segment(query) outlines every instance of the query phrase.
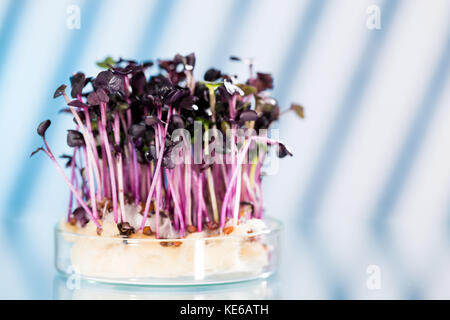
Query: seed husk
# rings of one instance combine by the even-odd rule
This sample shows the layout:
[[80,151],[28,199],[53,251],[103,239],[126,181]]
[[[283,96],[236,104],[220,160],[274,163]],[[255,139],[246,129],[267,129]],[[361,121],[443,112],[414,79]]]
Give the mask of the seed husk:
[[151,236],[153,233],[150,227],[151,226],[146,226],[145,228],[144,226],[143,233],[144,235]]
[[234,227],[233,226],[230,226],[226,227],[223,229],[224,233],[228,235],[234,231]]
[[188,225],[187,230],[189,233],[193,233],[197,232],[197,228],[196,227],[192,225]]

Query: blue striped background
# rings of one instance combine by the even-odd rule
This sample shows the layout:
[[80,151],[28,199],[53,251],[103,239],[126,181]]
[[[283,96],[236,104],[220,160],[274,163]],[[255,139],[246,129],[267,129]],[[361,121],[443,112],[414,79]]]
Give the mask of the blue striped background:
[[[34,128],[44,118],[54,121],[48,137],[56,154],[68,151],[62,133],[72,120],[57,113],[63,102],[51,99],[54,89],[74,72],[81,70],[93,75],[97,70],[94,62],[108,55],[144,59],[196,52],[198,64],[196,71],[199,76],[211,65],[233,72],[245,72],[241,66],[227,61],[230,55],[256,58],[258,70],[272,72],[275,78],[275,94],[284,108],[293,100],[305,105],[306,121],[285,115],[279,124],[281,138],[293,149],[296,157],[282,161],[278,174],[265,178],[264,189],[267,214],[278,216],[287,223],[287,239],[296,244],[283,263],[283,273],[292,275],[297,286],[285,286],[285,297],[328,297],[349,298],[406,297],[410,298],[450,296],[450,278],[445,276],[450,264],[448,249],[450,237],[450,151],[449,147],[450,93],[449,71],[450,47],[450,1],[343,0],[156,0],[0,0],[0,126],[2,133],[0,167],[0,228],[0,297],[46,298],[51,296],[52,269],[51,226],[66,210],[68,191],[48,160],[41,155],[29,160],[29,153],[40,144]],[[364,285],[365,266],[378,263],[385,272],[386,286],[383,292],[369,292]],[[381,8],[381,30],[370,30],[366,27],[367,7],[374,4]],[[77,4],[81,11],[81,28],[75,31],[66,27],[67,6]]]

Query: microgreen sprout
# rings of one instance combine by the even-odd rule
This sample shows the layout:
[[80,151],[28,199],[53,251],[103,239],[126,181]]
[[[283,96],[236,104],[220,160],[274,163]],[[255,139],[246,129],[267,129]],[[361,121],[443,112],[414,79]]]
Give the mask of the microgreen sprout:
[[[269,96],[268,91],[273,88],[273,78],[269,73],[253,72],[254,60],[234,57],[230,59],[248,64],[251,77],[244,83],[238,83],[236,77],[228,75],[217,69],[211,68],[204,74],[204,81],[194,81],[195,54],[185,56],[178,54],[171,60],[158,60],[158,72],[149,76],[150,61],[139,63],[133,60],[107,58],[97,65],[104,69],[94,77],[87,77],[80,71],[70,77],[71,88],[70,99],[63,84],[55,90],[54,98],[63,97],[67,105],[62,111],[74,117],[74,127],[67,130],[67,145],[73,149],[71,154],[62,156],[67,162],[65,166],[71,172],[68,178],[50,149],[45,134],[51,123],[49,119],[39,124],[37,131],[45,143],[30,155],[43,151],[52,161],[71,190],[67,221],[84,227],[90,220],[97,226],[97,233],[101,235],[103,221],[110,212],[121,236],[127,237],[137,232],[161,238],[161,224],[168,220],[180,238],[195,231],[216,230],[222,232],[229,220],[237,224],[241,218],[262,218],[261,170],[269,146],[277,145],[277,154],[280,158],[293,155],[285,145],[267,136],[252,134],[260,130],[266,131],[282,114],[276,100]],[[127,215],[128,205],[139,207],[142,218],[136,227]],[[289,109],[303,118],[303,107],[294,103]],[[155,230],[151,230],[147,223],[150,216],[156,220]],[[255,149],[263,150],[254,156]],[[226,160],[214,162],[217,157]],[[196,144],[200,145],[200,154]]]

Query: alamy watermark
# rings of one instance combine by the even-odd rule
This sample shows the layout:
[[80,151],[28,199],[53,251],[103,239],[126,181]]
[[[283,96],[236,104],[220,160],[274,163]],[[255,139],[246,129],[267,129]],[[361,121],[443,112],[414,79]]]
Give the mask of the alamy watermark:
[[370,30],[380,30],[381,28],[381,10],[379,6],[375,5],[371,5],[367,7],[366,12],[367,16],[366,23],[366,27]]
[[68,29],[73,30],[77,30],[81,28],[81,10],[79,6],[77,5],[72,4],[67,7],[66,12],[67,15],[66,20],[66,25]]
[[66,288],[70,290],[75,290],[80,289],[81,285],[81,279],[79,270],[75,267],[71,265],[66,269],[66,274],[68,275],[66,281]]
[[[279,140],[279,129],[261,129],[257,131],[255,129],[245,128],[228,129],[224,132],[216,128],[209,128],[205,130],[201,122],[195,120],[194,124],[193,137],[191,136],[191,132],[182,128],[174,130],[170,136],[171,146],[164,152],[170,151],[164,157],[169,158],[172,165],[189,164],[193,164],[202,165],[206,167],[216,164],[238,165],[255,165],[263,163],[264,175],[273,175],[277,173],[279,168],[279,159],[290,152]],[[158,152],[156,146],[154,153]],[[159,157],[155,153],[154,158]]]
[[377,265],[370,265],[366,267],[366,272],[368,275],[368,277],[366,281],[366,285],[367,289],[372,290],[380,290],[381,288],[381,268]]

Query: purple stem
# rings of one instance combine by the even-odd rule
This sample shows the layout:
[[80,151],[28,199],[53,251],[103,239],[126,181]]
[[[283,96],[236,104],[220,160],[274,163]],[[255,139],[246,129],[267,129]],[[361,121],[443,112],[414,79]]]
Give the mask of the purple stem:
[[[235,181],[236,181],[239,170],[235,169],[226,192],[224,198],[222,205],[221,216],[221,227],[222,229],[225,223],[226,209],[229,202]],[[239,155],[237,163],[237,167],[241,166],[244,162],[245,156],[249,148],[252,141],[256,140],[260,140],[270,144],[277,143],[273,140],[265,137],[251,136],[246,142]]]
[[[159,215],[160,208],[161,202],[160,204],[161,198],[161,188],[159,187],[157,188],[156,189],[156,195],[155,208],[156,220],[155,224],[156,228],[155,233],[156,231],[156,238],[159,239],[159,219],[160,213]],[[157,180],[158,185],[160,185],[161,177],[162,176],[158,176]]]
[[[74,183],[76,179],[75,164],[75,160],[76,152],[78,148],[75,147],[73,151],[73,153],[71,163],[71,181],[72,185]],[[68,216],[68,221],[70,221],[70,217],[72,212],[73,196],[73,192],[71,190],[70,195],[69,201]]]
[[[118,183],[119,203],[121,212],[122,222],[126,222],[125,209],[124,191],[123,180],[122,155],[122,154],[120,151],[117,155],[117,167]],[[120,125],[118,111],[115,112],[114,123],[114,133],[115,143],[120,146]]]
[[[165,143],[165,133],[164,135],[161,145],[157,163],[153,177],[149,192],[147,198],[144,213],[144,217],[142,221],[140,229],[141,231],[144,229],[146,220],[147,219],[150,206],[151,199],[156,185],[157,179],[159,175],[165,147],[164,143]],[[169,122],[171,113],[171,108],[169,107],[165,129],[164,131],[167,132]],[[157,226],[159,222],[159,212],[156,212],[157,218]]]
[[[87,133],[92,141],[94,144],[95,142],[94,135],[93,135],[90,117],[89,112],[87,108],[83,108],[85,116],[86,127],[87,129]],[[98,178],[100,178],[99,171],[100,165],[98,153],[96,146],[97,145],[94,145],[90,146],[93,152],[95,163],[97,167],[93,168],[99,176]],[[99,187],[97,191],[97,196],[99,199],[103,197],[104,197],[104,193],[101,187]],[[78,99],[81,101],[81,98]],[[100,181],[97,182],[100,184]]]
[[132,159],[134,171],[134,180],[135,184],[134,189],[135,199],[135,203],[138,204],[140,203],[140,198],[139,179],[138,164],[137,159],[136,150],[133,146],[132,148]]
[[106,130],[106,104],[102,102],[100,105],[101,117],[102,135],[103,145],[104,145],[107,157],[110,174],[111,187],[113,204],[114,220],[117,224],[118,220],[117,196],[116,184],[115,173],[114,167],[115,167],[110,148],[110,144],[108,138]]
[[201,173],[200,173],[197,185],[198,204],[197,205],[197,226],[198,232],[201,232],[202,230],[202,202],[201,202],[203,191],[203,185],[201,177]]
[[171,173],[166,169],[165,171],[168,178],[168,184],[170,189],[171,189],[173,201],[174,202],[175,210],[179,220],[180,229],[180,233],[181,237],[184,237],[185,232],[185,228],[183,216],[181,210],[179,203],[178,196],[178,194],[173,184],[173,174],[175,173]]
[[[102,167],[103,183],[103,187],[105,196],[109,198],[111,197],[111,191],[109,185],[109,178],[107,172],[107,167],[106,150],[104,144],[101,145],[102,155]],[[102,135],[102,126],[99,122],[98,126],[100,135]]]
[[67,177],[64,172],[64,171],[56,160],[45,138],[44,137],[44,142],[47,149],[47,150],[43,149],[43,150],[49,157],[54,163],[58,171],[68,185],[72,192],[75,196],[79,202],[80,204],[94,222],[98,228],[101,228],[101,226],[86,203],[81,197],[73,185]]
[[95,217],[98,217],[96,202],[95,187],[95,186],[92,174],[92,168],[89,161],[88,160],[88,156],[87,149],[89,146],[84,145],[83,147],[86,164],[86,170],[88,171],[87,178],[88,176],[89,191],[90,199],[92,203],[93,212]]

